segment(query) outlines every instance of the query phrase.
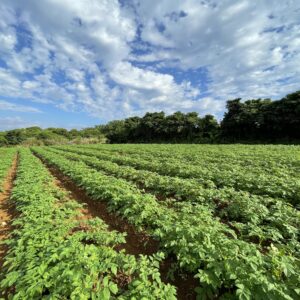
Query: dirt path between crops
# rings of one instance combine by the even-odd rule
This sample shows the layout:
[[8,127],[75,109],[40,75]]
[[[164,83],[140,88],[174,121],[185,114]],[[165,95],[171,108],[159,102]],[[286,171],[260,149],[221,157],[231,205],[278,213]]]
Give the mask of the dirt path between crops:
[[[97,217],[101,218],[108,225],[110,230],[115,230],[126,233],[126,244],[121,245],[117,250],[125,249],[126,253],[138,256],[139,254],[148,255],[156,253],[159,249],[159,242],[155,240],[145,233],[137,232],[133,226],[116,214],[108,211],[106,203],[103,201],[97,201],[88,196],[86,192],[75,184],[70,178],[62,173],[59,169],[45,161],[42,157],[34,153],[48,169],[56,181],[56,185],[70,193],[70,198],[75,200],[79,203],[86,205],[81,211],[86,219]],[[183,278],[179,273],[174,273],[174,280],[171,281],[168,277],[168,272],[173,264],[176,260],[172,257],[169,257],[160,264],[160,270],[162,281],[174,285],[177,289],[177,300],[193,300],[197,298],[193,290],[197,285],[197,280],[193,278],[192,274],[185,274]]]
[[47,162],[37,155],[46,166],[54,177],[58,186],[69,193],[70,197],[80,203],[85,205],[81,212],[83,213],[85,219],[97,217],[101,218],[109,227],[110,230],[116,230],[127,234],[126,239],[126,243],[119,249],[125,249],[128,254],[136,255],[136,256],[140,254],[149,255],[156,253],[159,248],[159,242],[153,239],[145,233],[137,232],[133,226],[116,214],[108,211],[107,204],[103,201],[97,201],[88,196],[84,190],[76,185],[69,177],[65,176],[62,172],[52,165],[48,164]]
[[[16,214],[13,204],[9,202],[9,198],[13,187],[13,183],[16,176],[17,167],[18,161],[18,156],[16,155],[14,159],[11,167],[4,182],[3,186],[3,190],[0,194],[0,240],[1,242],[7,238],[12,230],[12,226],[11,224]],[[7,251],[7,246],[3,244],[0,244],[0,270],[3,264],[3,259]]]

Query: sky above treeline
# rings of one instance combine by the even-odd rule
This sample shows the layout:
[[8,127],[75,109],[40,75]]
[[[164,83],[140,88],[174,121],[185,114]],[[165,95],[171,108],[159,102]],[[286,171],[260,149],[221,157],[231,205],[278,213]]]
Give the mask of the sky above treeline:
[[244,99],[261,98],[278,99],[300,88],[300,0],[243,0],[239,1],[227,0],[144,0],[140,1],[86,0],[0,0],[0,130],[31,126],[77,128],[87,127],[135,115],[142,116],[145,112],[164,111],[168,114],[179,110],[183,112],[195,111],[202,115],[210,113],[219,119],[223,116],[226,100],[239,97]]

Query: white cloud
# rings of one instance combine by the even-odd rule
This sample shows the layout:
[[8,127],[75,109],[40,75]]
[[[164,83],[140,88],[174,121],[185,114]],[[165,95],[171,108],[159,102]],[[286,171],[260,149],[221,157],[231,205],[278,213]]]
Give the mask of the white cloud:
[[173,76],[169,74],[163,74],[139,68],[134,66],[129,63],[119,63],[112,71],[110,74],[111,78],[122,86],[122,92],[121,97],[124,101],[124,105],[123,109],[130,114],[141,114],[146,111],[163,110],[169,113],[174,112],[179,109],[184,110],[189,110],[196,109],[199,103],[195,101],[200,92],[199,89],[193,87],[189,81],[184,81],[180,84],[177,84]]
[[39,87],[40,87],[40,83],[36,81],[25,81],[22,83],[22,87],[25,89],[35,89]]
[[[70,0],[18,1],[2,0],[0,4],[0,56],[3,63],[0,68],[0,96],[45,103],[70,111],[84,111],[105,121],[134,114],[142,114],[148,111],[163,110],[167,112],[198,110],[200,114],[213,113],[219,116],[225,107],[225,100],[237,97],[253,98],[260,97],[269,97],[278,98],[299,88],[300,76],[300,26],[299,15],[300,3],[292,0],[276,1],[256,1],[244,0],[237,2],[226,0],[221,1],[175,0],[152,1],[148,0],[126,2],[121,5],[117,0],[96,1]],[[207,69],[207,76],[196,79],[191,74],[192,70]],[[181,72],[187,76],[176,76]],[[204,82],[200,89],[199,80]]]
[[[284,94],[292,91],[297,88],[296,83],[300,81],[300,71],[298,62],[300,58],[300,48],[296,49],[295,45],[299,45],[300,30],[299,13],[300,3],[295,1],[241,1],[237,3],[227,0],[221,2],[199,1],[181,1],[168,0],[159,2],[155,2],[141,1],[137,7],[138,18],[142,24],[142,32],[141,36],[144,41],[160,47],[159,51],[153,51],[144,55],[136,55],[136,61],[159,61],[165,58],[165,65],[168,60],[177,60],[177,67],[186,70],[202,67],[207,67],[212,81],[209,87],[210,94],[216,98],[220,97],[224,99],[241,95],[248,97],[265,97],[269,96],[280,97]],[[293,78],[291,85],[276,82],[290,74]],[[164,49],[167,42],[172,44],[172,48]],[[152,40],[156,33],[163,37]],[[172,13],[182,17],[169,18]],[[152,37],[145,35],[150,29],[152,33]],[[164,30],[152,25],[154,21]],[[273,67],[272,72],[264,72],[264,70]],[[160,39],[167,39],[161,43]],[[229,82],[228,78],[234,79]]]
[[161,74],[146,70],[141,69],[133,66],[129,63],[120,63],[116,65],[116,66],[110,74],[113,80],[114,80],[120,84],[126,86],[142,90],[160,90],[164,91],[168,93],[170,89],[174,88],[175,84],[172,76],[168,74]]
[[3,96],[14,96],[14,94],[20,90],[20,84],[21,84],[20,80],[16,77],[10,71],[3,68],[0,68],[0,95]]
[[[0,95],[8,97],[16,97],[24,99],[29,99],[36,102],[51,103],[64,110],[83,110],[94,115],[105,118],[109,115],[113,118],[110,100],[115,101],[116,96],[120,96],[119,89],[108,85],[109,78],[106,73],[129,55],[130,51],[129,43],[135,38],[136,30],[135,21],[128,16],[128,12],[121,9],[118,1],[90,1],[87,5],[86,1],[49,1],[41,3],[34,1],[19,2],[3,1],[0,5],[1,11],[7,11],[10,16],[10,25],[25,27],[31,36],[31,45],[24,47],[18,51],[12,51],[6,55],[5,59],[8,69],[3,69],[4,76],[0,77]],[[17,36],[24,33],[14,32],[15,41]],[[101,81],[101,86],[96,88],[95,83]],[[27,73],[31,74],[30,79],[27,79]],[[14,11],[18,10],[19,17]]]
[[14,31],[12,28],[7,28],[9,29],[4,30],[0,33],[0,37],[1,51],[4,52],[8,51],[12,51],[15,45],[16,41],[16,39]]
[[9,102],[4,100],[0,100],[0,110],[7,111],[25,112],[30,112],[37,113],[42,112],[38,109],[33,107],[23,105],[19,105],[12,103]]
[[4,131],[13,129],[30,127],[35,126],[39,126],[39,124],[34,122],[30,122],[23,119],[18,116],[14,117],[0,117],[0,129]]

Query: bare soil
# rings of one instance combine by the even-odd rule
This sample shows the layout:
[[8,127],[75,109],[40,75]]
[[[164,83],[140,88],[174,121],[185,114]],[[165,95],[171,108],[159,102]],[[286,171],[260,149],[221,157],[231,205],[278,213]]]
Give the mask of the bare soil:
[[[3,190],[0,194],[0,240],[1,242],[8,238],[12,230],[12,222],[16,215],[16,212],[13,203],[9,201],[10,196],[13,185],[14,180],[16,176],[16,173],[18,161],[18,157],[16,156],[13,161],[12,165],[7,175],[3,185]],[[7,251],[7,245],[0,243],[0,270],[3,265],[3,259]]]

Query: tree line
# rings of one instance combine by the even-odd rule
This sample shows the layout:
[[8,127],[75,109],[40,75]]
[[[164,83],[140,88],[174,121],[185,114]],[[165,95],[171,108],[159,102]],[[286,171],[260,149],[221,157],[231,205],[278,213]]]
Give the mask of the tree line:
[[300,91],[289,94],[277,102],[269,99],[257,99],[245,101],[244,104],[239,98],[227,102],[227,111],[220,125],[220,133],[222,137],[230,141],[250,141],[283,142],[300,141]]
[[134,117],[110,122],[102,127],[101,129],[111,143],[169,142],[188,143],[222,143],[226,142],[265,143],[298,143],[300,140],[300,91],[297,92],[290,94],[280,100],[274,101],[270,99],[255,99],[242,102],[240,98],[227,101],[226,110],[225,114],[220,124],[211,114],[201,117],[195,112],[187,113],[177,112],[167,116],[162,112],[146,113],[142,118]]
[[159,142],[169,142],[176,143],[185,142],[189,143],[194,142],[210,142],[215,141],[219,133],[219,125],[216,119],[211,115],[207,115],[202,118],[195,112],[187,113],[185,114],[179,111],[166,116],[164,112],[160,112],[146,113],[142,118],[136,117],[132,117],[122,120],[113,121],[102,127],[102,131],[111,143],[136,143]]
[[226,111],[220,123],[211,115],[199,116],[197,112],[183,113],[179,111],[170,115],[160,112],[147,113],[142,117],[132,117],[121,120],[115,120],[106,124],[80,130],[73,129],[69,131],[63,128],[54,128],[42,129],[38,127],[32,127],[24,129],[17,129],[4,132],[0,132],[0,146],[23,144],[42,144],[47,145],[65,143],[94,143],[98,142],[123,143],[230,143],[234,142],[247,143],[299,143],[300,139],[300,90],[276,101],[269,99],[253,99],[242,102],[240,98],[227,101]]

